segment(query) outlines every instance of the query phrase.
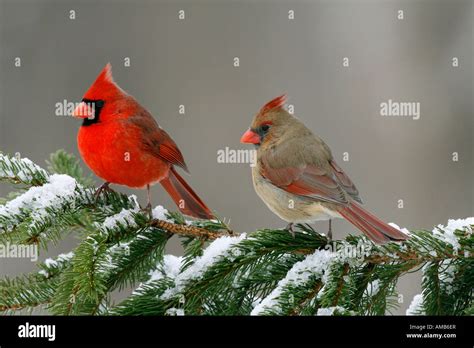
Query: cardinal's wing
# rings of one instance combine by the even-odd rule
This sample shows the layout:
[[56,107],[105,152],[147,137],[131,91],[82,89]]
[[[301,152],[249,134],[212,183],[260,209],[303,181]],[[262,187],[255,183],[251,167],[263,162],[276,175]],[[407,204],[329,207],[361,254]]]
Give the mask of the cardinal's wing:
[[303,139],[296,139],[285,144],[280,144],[263,152],[258,162],[260,174],[274,185],[290,193],[307,197],[319,201],[337,204],[347,204],[350,198],[360,201],[357,189],[350,179],[334,161],[328,147],[320,139],[316,139],[304,142]]
[[144,110],[140,113],[131,117],[126,120],[130,126],[139,128],[140,130],[142,145],[144,150],[174,165],[176,165],[182,168],[188,173],[188,169],[181,152],[173,140],[166,131],[162,129],[151,115]]

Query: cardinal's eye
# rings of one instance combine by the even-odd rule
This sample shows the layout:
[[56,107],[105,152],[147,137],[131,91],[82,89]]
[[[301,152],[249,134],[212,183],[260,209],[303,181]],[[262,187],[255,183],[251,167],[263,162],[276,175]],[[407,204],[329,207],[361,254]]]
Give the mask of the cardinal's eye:
[[86,98],[82,99],[82,103],[83,102],[92,106],[92,105],[97,108],[102,108],[104,106],[105,102],[104,100],[88,99],[87,100]]
[[271,127],[268,125],[262,125],[261,128],[262,132],[266,133],[269,129]]

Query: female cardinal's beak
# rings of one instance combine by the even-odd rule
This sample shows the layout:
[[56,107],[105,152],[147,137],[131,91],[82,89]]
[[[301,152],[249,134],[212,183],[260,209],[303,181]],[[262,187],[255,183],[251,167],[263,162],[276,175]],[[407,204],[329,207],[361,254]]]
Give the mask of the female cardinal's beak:
[[95,113],[93,107],[92,107],[88,104],[84,102],[81,102],[75,109],[72,115],[72,117],[93,119]]
[[241,143],[260,144],[260,136],[252,130],[249,128],[242,136],[240,140]]

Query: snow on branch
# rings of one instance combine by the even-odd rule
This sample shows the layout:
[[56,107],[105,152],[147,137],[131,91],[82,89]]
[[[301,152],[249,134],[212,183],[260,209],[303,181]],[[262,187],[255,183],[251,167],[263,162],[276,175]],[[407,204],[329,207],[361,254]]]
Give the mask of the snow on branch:
[[[265,229],[239,234],[232,231],[220,220],[187,220],[178,213],[171,213],[162,206],[154,207],[151,219],[141,208],[135,197],[113,192],[95,198],[91,180],[84,178],[78,162],[72,155],[59,152],[51,156],[50,174],[29,160],[0,154],[0,181],[23,184],[26,188],[0,207],[0,242],[13,240],[34,243],[60,240],[64,231],[81,231],[81,241],[73,252],[41,264],[39,273],[0,282],[0,312],[46,305],[53,314],[172,315],[355,315],[387,314],[393,309],[397,281],[403,274],[421,268],[423,273],[422,292],[413,299],[406,314],[473,314],[473,289],[474,217],[448,221],[447,226],[439,225],[431,230],[409,231],[410,237],[406,242],[375,245],[363,236],[349,236],[344,240],[331,242],[308,225],[297,225],[294,236],[281,229]],[[107,304],[111,292],[126,285],[133,286],[136,290],[122,302],[109,308]],[[171,236],[179,237],[185,251],[182,257],[163,254]]]
[[35,185],[40,185],[44,183],[50,175],[43,169],[27,158],[21,158],[13,157],[0,153],[0,180],[16,184]]
[[177,295],[181,293],[188,282],[198,279],[203,275],[205,271],[218,261],[221,260],[226,259],[230,261],[238,255],[238,251],[231,247],[243,240],[246,236],[246,234],[242,234],[236,237],[231,237],[227,236],[221,237],[213,241],[204,251],[203,255],[197,258],[192,265],[174,278],[175,286],[165,291],[165,293],[160,297],[165,300]]
[[41,186],[36,186],[32,187],[27,191],[4,205],[0,206],[0,230],[3,230],[4,232],[12,230],[17,224],[22,222],[27,217],[29,217],[29,223],[33,225],[35,222],[44,218],[51,213],[47,210],[52,210],[60,208],[74,200],[77,183],[74,179],[66,175],[61,175],[55,174],[48,177],[48,181]]

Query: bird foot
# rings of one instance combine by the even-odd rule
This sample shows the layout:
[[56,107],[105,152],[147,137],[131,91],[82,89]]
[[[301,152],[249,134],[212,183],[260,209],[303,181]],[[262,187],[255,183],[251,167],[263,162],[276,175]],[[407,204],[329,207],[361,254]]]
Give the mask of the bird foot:
[[145,207],[140,210],[143,211],[143,212],[148,214],[150,219],[153,219],[152,211],[152,207],[151,203],[148,203]]
[[332,221],[330,218],[329,222],[329,226],[328,230],[327,237],[329,241],[332,241],[333,234],[332,233]]
[[291,237],[295,238],[295,231],[293,230],[293,226],[294,224],[293,223],[289,223],[286,227],[285,229],[289,231],[288,232],[293,236]]
[[108,193],[115,192],[114,190],[109,187],[110,183],[111,182],[105,182],[98,188],[94,194],[95,203],[97,203],[99,197],[101,193],[105,193],[107,195]]

